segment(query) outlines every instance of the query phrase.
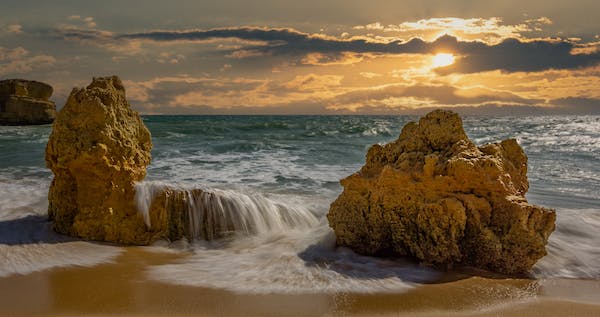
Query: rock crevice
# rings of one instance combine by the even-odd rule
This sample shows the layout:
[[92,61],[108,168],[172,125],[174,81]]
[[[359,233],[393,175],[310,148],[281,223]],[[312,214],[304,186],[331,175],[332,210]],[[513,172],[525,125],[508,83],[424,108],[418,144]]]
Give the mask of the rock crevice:
[[524,196],[528,189],[527,173],[527,157],[515,139],[510,139],[477,147],[467,136],[463,129],[460,117],[453,112],[438,110],[428,114],[417,122],[406,124],[397,140],[383,146],[375,145],[368,150],[365,164],[360,171],[342,180],[343,192],[331,206],[328,215],[328,220],[336,235],[338,245],[346,246],[362,254],[392,254],[413,256],[426,263],[443,266],[465,263],[496,272],[512,274],[528,271],[544,254],[548,237],[554,229],[555,214],[552,210],[528,204]]

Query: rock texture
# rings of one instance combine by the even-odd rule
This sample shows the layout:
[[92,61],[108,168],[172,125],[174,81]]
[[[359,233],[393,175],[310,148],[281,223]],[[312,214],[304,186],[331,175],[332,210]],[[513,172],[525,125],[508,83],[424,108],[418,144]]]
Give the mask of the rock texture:
[[460,117],[453,112],[437,110],[428,114],[417,123],[411,122],[405,126],[397,140],[383,146],[374,145],[369,149],[365,164],[360,171],[342,180],[344,191],[332,205],[328,214],[328,220],[337,237],[337,244],[348,247],[362,254],[391,254],[412,256],[426,263],[441,266],[463,263],[500,273],[513,274],[525,272],[546,254],[545,245],[555,226],[555,214],[552,210],[528,204],[524,196],[528,189],[527,173],[527,157],[514,139],[477,147],[465,134]]
[[56,115],[56,111],[54,102],[48,100],[51,96],[53,91],[52,87],[44,83],[33,81],[17,79],[0,80],[0,124],[19,125],[42,124],[52,123]]
[[55,175],[50,188],[48,213],[57,232],[87,239],[132,244],[147,244],[163,233],[147,228],[141,215],[137,210],[134,199],[135,194],[134,183],[143,179],[151,159],[150,152],[152,146],[150,134],[137,112],[131,110],[125,95],[125,90],[119,78],[115,77],[95,78],[89,86],[83,89],[74,89],[55,120],[46,150],[46,163]]

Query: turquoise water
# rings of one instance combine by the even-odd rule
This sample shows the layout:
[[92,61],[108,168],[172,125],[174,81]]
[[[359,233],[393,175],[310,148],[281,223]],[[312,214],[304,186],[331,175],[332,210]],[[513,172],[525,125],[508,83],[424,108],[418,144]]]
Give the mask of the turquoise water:
[[[370,145],[394,140],[405,123],[419,118],[402,116],[147,116],[143,118],[153,137],[153,160],[148,170],[147,182],[159,182],[187,187],[207,187],[227,193],[228,197],[257,197],[274,205],[307,210],[317,219],[300,228],[259,234],[223,242],[179,242],[166,247],[172,251],[185,250],[194,254],[185,261],[149,268],[148,277],[167,282],[221,288],[242,292],[375,291],[398,291],[435,277],[437,272],[409,264],[361,257],[348,250],[333,248],[334,239],[324,217],[329,205],[342,190],[338,180],[358,170]],[[557,230],[551,237],[548,248],[549,255],[540,261],[532,274],[539,279],[566,278],[600,279],[600,144],[600,116],[534,116],[530,117],[467,117],[463,119],[466,132],[477,145],[513,137],[517,139],[529,157],[530,202],[557,209]],[[78,241],[51,245],[44,242],[63,239],[48,230],[43,218],[51,175],[44,165],[44,149],[51,126],[31,127],[0,127],[0,225],[12,221],[23,227],[21,231],[33,229],[43,233],[32,235],[14,232],[0,234],[0,276],[14,274],[18,263],[32,271],[58,266],[89,265],[112,260],[120,248],[99,246]],[[64,246],[90,256],[77,259],[52,257],[56,248],[65,253]]]
[[[362,166],[367,149],[374,143],[387,143],[397,138],[402,125],[419,117],[317,116],[150,116],[144,119],[152,133],[154,145],[153,162],[149,170],[149,179],[202,182],[217,186],[252,186],[268,192],[294,192],[298,194],[321,195],[324,190],[339,193],[338,180],[356,171]],[[516,137],[529,157],[530,199],[537,203],[557,207],[600,208],[600,116],[582,116],[562,117],[540,116],[523,118],[511,117],[465,117],[464,122],[465,130],[477,145]]]

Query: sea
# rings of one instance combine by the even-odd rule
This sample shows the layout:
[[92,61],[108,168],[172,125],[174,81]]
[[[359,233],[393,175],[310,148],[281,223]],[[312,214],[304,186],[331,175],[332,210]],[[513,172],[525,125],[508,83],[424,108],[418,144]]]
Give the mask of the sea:
[[[421,284],[439,280],[444,273],[406,259],[383,259],[358,255],[345,248],[335,248],[335,237],[326,220],[329,206],[343,190],[338,181],[361,169],[369,146],[394,141],[405,124],[419,119],[412,116],[144,116],[143,120],[151,132],[154,146],[146,180],[137,185],[140,213],[156,187],[202,188],[219,198],[213,203],[223,217],[234,217],[235,231],[222,238],[207,237],[200,234],[192,241],[160,241],[146,249],[150,252],[173,253],[176,259],[169,263],[148,266],[144,272],[148,279],[167,283],[212,288],[242,293],[363,293],[402,292]],[[557,226],[548,243],[548,255],[539,261],[530,274],[530,278],[542,281],[561,279],[600,280],[600,116],[467,116],[462,119],[468,136],[478,145],[516,138],[528,156],[530,189],[526,197],[532,203],[556,209]],[[125,247],[83,241],[55,234],[47,220],[47,193],[53,174],[45,167],[44,152],[52,126],[0,126],[0,277],[74,266],[88,267],[117,261]]]

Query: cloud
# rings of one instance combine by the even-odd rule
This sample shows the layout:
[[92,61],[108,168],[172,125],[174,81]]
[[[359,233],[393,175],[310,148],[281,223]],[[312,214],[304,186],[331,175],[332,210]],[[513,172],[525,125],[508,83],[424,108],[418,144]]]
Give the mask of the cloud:
[[557,40],[537,40],[525,42],[515,39],[507,39],[496,45],[488,45],[476,42],[466,45],[449,36],[446,36],[435,41],[448,48],[451,53],[454,46],[461,56],[453,65],[437,69],[439,73],[445,74],[458,72],[463,73],[471,73],[494,70],[501,70],[507,72],[516,72],[523,71],[527,72],[540,71],[551,69],[575,69],[597,65],[600,61],[600,53],[584,54],[572,54],[572,50],[576,47],[572,42]]
[[438,70],[441,74],[458,73],[469,73],[493,70],[501,70],[507,72],[530,71],[540,71],[550,69],[573,69],[600,64],[600,52],[595,51],[589,54],[573,54],[573,50],[581,45],[568,40],[552,39],[522,40],[509,38],[493,45],[479,41],[464,41],[452,36],[446,35],[429,42],[416,38],[407,41],[397,40],[387,41],[353,37],[349,39],[345,39],[322,35],[305,33],[293,29],[279,28],[237,27],[204,30],[156,31],[140,33],[114,34],[110,32],[95,30],[65,30],[61,35],[66,39],[95,43],[99,45],[121,50],[128,44],[152,43],[164,45],[170,43],[214,41],[220,39],[236,39],[250,43],[230,50],[224,50],[225,56],[239,59],[248,57],[271,56],[284,56],[297,57],[300,64],[315,65],[332,65],[356,63],[367,57],[372,58],[377,56],[409,54],[433,54],[439,52],[450,52],[460,57],[455,64]]
[[572,51],[573,54],[595,54],[600,52],[600,41],[595,41],[597,42],[582,43],[578,43],[574,49]]
[[19,34],[23,33],[22,28],[23,27],[19,24],[11,24],[6,27],[6,32],[10,34]]
[[[242,78],[220,78],[198,77],[187,76],[182,76],[158,77],[145,81],[132,81],[128,80],[124,81],[127,91],[128,96],[134,104],[143,105],[150,108],[161,106],[167,106],[171,108],[182,106],[185,107],[209,104],[218,107],[222,107],[230,104],[245,104],[244,101],[249,102],[253,100],[250,96],[255,96],[260,88],[269,82],[266,80],[262,80]],[[270,98],[270,95],[264,98]]]
[[339,95],[327,101],[329,105],[337,109],[341,108],[356,109],[367,106],[369,107],[415,109],[425,107],[442,107],[463,105],[479,105],[489,103],[499,103],[517,105],[532,105],[543,102],[543,100],[524,98],[513,93],[505,91],[494,90],[483,87],[459,87],[448,85],[417,84],[413,85],[397,84],[391,84],[378,87],[359,89]]
[[50,35],[59,39],[70,41],[76,41],[81,44],[100,47],[110,51],[119,53],[123,55],[133,55],[142,53],[140,41],[121,41],[115,39],[116,34],[110,31],[91,29],[82,29],[68,25],[61,25],[58,29],[51,31]]
[[185,60],[185,56],[183,54],[179,54],[170,52],[163,52],[158,55],[158,56],[156,60],[158,63],[163,64],[178,64],[182,61]]
[[264,107],[260,106],[231,106],[224,108],[204,105],[194,106],[184,106],[175,108],[162,106],[156,106],[151,109],[147,107],[141,108],[147,114],[160,114],[165,113],[181,115],[312,115],[316,114],[331,115],[423,115],[435,109],[445,109],[455,111],[463,115],[507,115],[512,116],[542,114],[564,114],[565,112],[558,111],[554,108],[522,105],[502,104],[489,103],[491,104],[459,106],[453,107],[441,106],[414,108],[405,108],[401,107],[391,108],[386,108],[370,106],[363,106],[352,110],[344,108],[337,109],[329,108],[318,102],[303,102],[299,103],[293,103],[273,105]]
[[83,24],[86,27],[91,28],[95,28],[97,25],[93,17],[89,16],[87,17],[83,17],[79,15],[72,15],[67,18],[68,20],[79,24]]
[[258,57],[264,57],[270,55],[266,53],[258,50],[252,49],[236,49],[225,55],[226,58],[241,59],[253,58]]
[[369,56],[368,54],[360,53],[345,52],[333,53],[326,53],[317,52],[313,53],[308,53],[303,57],[299,60],[299,64],[305,65],[322,66],[344,65],[348,65],[357,63],[363,61],[365,57]]
[[343,76],[329,75],[306,74],[296,76],[289,80],[280,81],[252,79],[239,77],[228,77],[216,78],[181,76],[155,78],[151,80],[138,82],[132,81],[124,81],[128,97],[137,109],[146,113],[181,113],[182,109],[188,113],[193,113],[192,109],[197,109],[201,114],[203,109],[222,109],[223,114],[233,107],[241,107],[247,109],[263,108],[271,109],[292,104],[304,103],[309,104],[321,99],[331,97],[340,86]]
[[300,75],[296,76],[291,80],[279,85],[279,87],[287,89],[289,91],[311,91],[328,90],[332,88],[332,87],[341,86],[341,82],[345,76],[335,75],[319,75],[310,73],[312,74]]
[[526,98],[507,91],[495,90],[484,87],[461,87],[449,85],[415,84],[393,84],[371,87],[349,87],[342,84],[343,76],[333,75],[310,74],[298,75],[289,80],[280,81],[251,79],[238,77],[228,78],[217,78],[180,76],[156,78],[144,82],[125,81],[129,99],[137,109],[145,113],[179,113],[183,109],[190,114],[194,108],[200,113],[212,108],[211,113],[230,113],[235,109],[234,113],[269,113],[275,114],[342,113],[357,113],[385,111],[416,111],[423,108],[448,107],[475,107],[485,105],[522,106],[531,107],[539,104],[544,105],[544,100]]
[[360,72],[359,75],[365,78],[370,79],[379,77],[383,76],[382,74],[371,72]]
[[39,55],[31,56],[29,51],[28,51],[22,47],[17,47],[13,49],[0,47],[0,76],[23,74],[32,71],[33,69],[44,68],[54,65],[56,61],[54,57],[47,55]]
[[419,37],[428,40],[432,40],[442,35],[446,34],[455,36],[464,40],[472,40],[476,39],[484,41],[490,44],[494,44],[508,38],[522,38],[524,33],[538,31],[542,31],[542,27],[553,23],[548,17],[543,17],[536,19],[529,19],[517,24],[510,25],[504,24],[503,19],[499,17],[483,18],[467,18],[445,17],[443,18],[433,18],[386,25],[377,22],[365,25],[358,25],[352,29],[361,31],[393,33],[393,34],[404,37]]
[[229,77],[217,78],[184,76],[160,77],[141,82],[125,81],[128,98],[136,109],[146,114],[402,114],[422,114],[437,108],[452,109],[463,114],[476,115],[587,114],[600,114],[600,98],[558,98],[547,101],[543,99],[529,98],[507,91],[478,86],[458,86],[446,84],[391,84],[372,87],[347,87],[342,84],[343,77],[331,75],[305,74],[296,76],[291,79],[282,81]]
[[232,68],[233,66],[230,64],[224,64],[219,70],[220,72],[224,72]]
[[[81,26],[64,26],[47,33],[26,33],[33,38],[48,34],[53,44],[68,47],[68,54],[56,58],[61,62],[53,70],[71,70],[73,75],[53,76],[63,81],[74,81],[89,75],[89,71],[114,72],[131,80],[126,82],[128,96],[136,108],[144,113],[187,114],[215,113],[228,114],[399,114],[416,113],[435,108],[455,108],[466,113],[528,113],[536,110],[541,113],[595,112],[594,104],[600,97],[600,52],[598,43],[573,38],[565,40],[557,38],[507,38],[495,42],[467,40],[461,36],[446,35],[429,40],[420,38],[401,39],[386,30],[374,35],[353,36],[338,28],[333,31],[337,36],[302,32],[291,28],[239,27],[208,29],[169,30],[128,33],[122,33]],[[454,65],[434,69],[432,62],[433,55],[444,52],[452,53],[457,59]],[[14,60],[25,61],[36,54],[13,48],[1,52]],[[525,21],[535,33],[535,23],[547,26],[548,20]],[[27,63],[12,62],[11,69],[27,69]],[[2,57],[0,68],[8,65],[8,57]],[[492,21],[472,21],[468,23],[501,23]],[[372,29],[381,29],[387,26],[373,25]],[[440,20],[427,23],[451,23]],[[76,62],[74,55],[83,58]],[[37,64],[28,64],[32,70]]]
[[556,99],[551,101],[551,104],[558,106],[558,110],[565,113],[574,114],[589,114],[600,115],[600,98],[594,98],[572,97],[568,97]]
[[481,85],[492,89],[510,91],[526,98],[541,99],[548,101],[568,97],[595,98],[600,98],[600,67],[596,66],[577,70],[552,70],[537,72],[521,72],[507,73],[496,70],[495,71],[467,74],[453,75],[442,77],[434,77],[434,80],[463,87],[467,87],[477,85]]

